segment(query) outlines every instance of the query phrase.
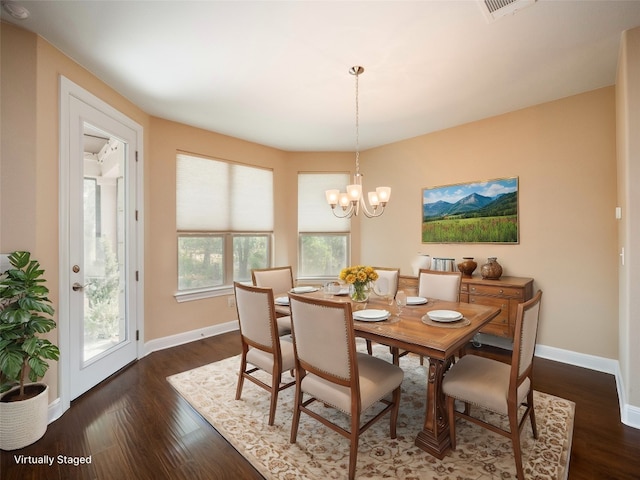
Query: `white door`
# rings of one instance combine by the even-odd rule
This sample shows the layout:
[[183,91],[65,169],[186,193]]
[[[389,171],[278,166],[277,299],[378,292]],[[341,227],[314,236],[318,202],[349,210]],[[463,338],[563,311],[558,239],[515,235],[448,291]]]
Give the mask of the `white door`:
[[68,240],[61,258],[65,258],[66,284],[62,286],[61,293],[67,295],[69,338],[67,383],[70,400],[74,399],[137,358],[138,352],[137,338],[139,329],[136,305],[140,300],[136,284],[138,275],[137,229],[137,170],[136,159],[138,132],[100,109],[70,94],[67,99],[69,122],[68,136],[67,203]]

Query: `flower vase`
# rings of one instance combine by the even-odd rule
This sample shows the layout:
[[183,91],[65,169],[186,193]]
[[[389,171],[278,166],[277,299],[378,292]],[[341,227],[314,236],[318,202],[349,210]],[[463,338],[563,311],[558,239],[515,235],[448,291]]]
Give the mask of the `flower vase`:
[[355,302],[362,303],[367,302],[369,298],[370,292],[370,283],[360,284],[355,283],[350,285],[349,290],[351,299]]

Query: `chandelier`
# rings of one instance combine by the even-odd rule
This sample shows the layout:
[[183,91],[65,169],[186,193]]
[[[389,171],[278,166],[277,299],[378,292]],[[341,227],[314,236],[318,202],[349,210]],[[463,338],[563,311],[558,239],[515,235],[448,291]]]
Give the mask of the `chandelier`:
[[[325,192],[327,202],[331,207],[333,213],[336,217],[343,218],[350,218],[358,215],[361,209],[364,214],[367,218],[377,217],[383,214],[386,205],[389,200],[391,191],[391,187],[377,187],[375,191],[368,192],[368,199],[370,207],[368,207],[363,197],[362,188],[362,175],[359,170],[359,114],[358,91],[358,78],[364,71],[363,66],[354,66],[348,72],[355,76],[356,123],[356,152],[355,157],[356,167],[353,184],[346,186],[346,193],[336,189]],[[339,205],[341,210],[335,208]]]

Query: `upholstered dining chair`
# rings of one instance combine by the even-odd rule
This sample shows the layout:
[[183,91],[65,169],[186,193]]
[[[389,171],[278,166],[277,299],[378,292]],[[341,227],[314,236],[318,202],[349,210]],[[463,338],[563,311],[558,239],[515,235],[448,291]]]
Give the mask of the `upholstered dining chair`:
[[[533,437],[537,438],[532,382],[533,360],[538,328],[542,291],[538,291],[532,299],[518,305],[516,318],[513,351],[510,365],[499,361],[471,354],[463,356],[445,375],[442,388],[445,395],[452,447],[455,451],[455,417],[461,417],[511,439],[513,447],[518,480],[524,480],[520,439],[521,431],[528,416],[531,424]],[[505,430],[470,415],[470,405],[478,406],[509,418],[509,430]],[[465,405],[464,411],[456,411],[455,400],[462,401]],[[525,407],[522,417],[518,419],[521,405]]]
[[[459,302],[462,275],[461,272],[443,271],[438,271],[427,269],[420,269],[418,277],[418,296],[424,297],[428,299],[436,299],[455,302]],[[420,364],[424,364],[424,357],[420,355]]]
[[[278,267],[252,270],[252,279],[253,285],[263,287],[271,287],[275,295],[287,294],[293,287],[293,275],[291,266]],[[282,318],[290,316],[290,307],[287,305],[280,305],[276,304],[275,309],[278,321],[280,335],[290,333],[290,318]]]
[[[301,412],[305,413],[350,440],[349,479],[355,478],[358,446],[360,435],[385,414],[390,413],[390,437],[395,439],[403,371],[397,366],[375,357],[356,351],[355,337],[351,304],[290,294],[295,360],[296,393],[290,441],[296,443]],[[351,417],[349,430],[337,425],[322,415],[323,405],[338,409]],[[383,405],[374,417],[361,426],[361,413],[380,403]],[[319,410],[310,406],[315,402],[320,404]],[[391,401],[387,398],[391,393]]]
[[[373,267],[378,275],[378,279],[377,282],[381,282],[381,287],[385,288],[388,296],[394,299],[399,286],[399,274],[400,270],[399,268],[381,267]],[[366,344],[367,352],[372,356],[372,343],[370,340],[366,340]],[[374,286],[374,294],[378,290]]]
[[454,302],[458,302],[460,297],[460,289],[462,276],[461,272],[443,271],[439,271],[424,269],[420,269],[418,279],[418,296]]
[[[293,344],[289,336],[281,338],[278,333],[278,329],[275,312],[273,292],[271,288],[250,286],[234,282],[234,286],[242,346],[240,370],[236,392],[236,401],[241,398],[244,380],[247,379],[270,392],[271,396],[268,424],[273,426],[279,392],[284,389],[293,386],[295,382],[282,383],[282,372],[293,371],[295,364]],[[253,375],[259,370],[264,371],[271,375],[271,386]]]

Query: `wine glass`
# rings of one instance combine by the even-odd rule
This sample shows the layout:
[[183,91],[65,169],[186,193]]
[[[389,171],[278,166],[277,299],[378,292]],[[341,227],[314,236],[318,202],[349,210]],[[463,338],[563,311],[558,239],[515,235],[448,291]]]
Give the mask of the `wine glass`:
[[407,303],[407,297],[406,293],[402,290],[398,290],[400,291],[397,291],[395,299],[396,299],[396,304],[398,308],[398,317],[400,317],[402,310]]

